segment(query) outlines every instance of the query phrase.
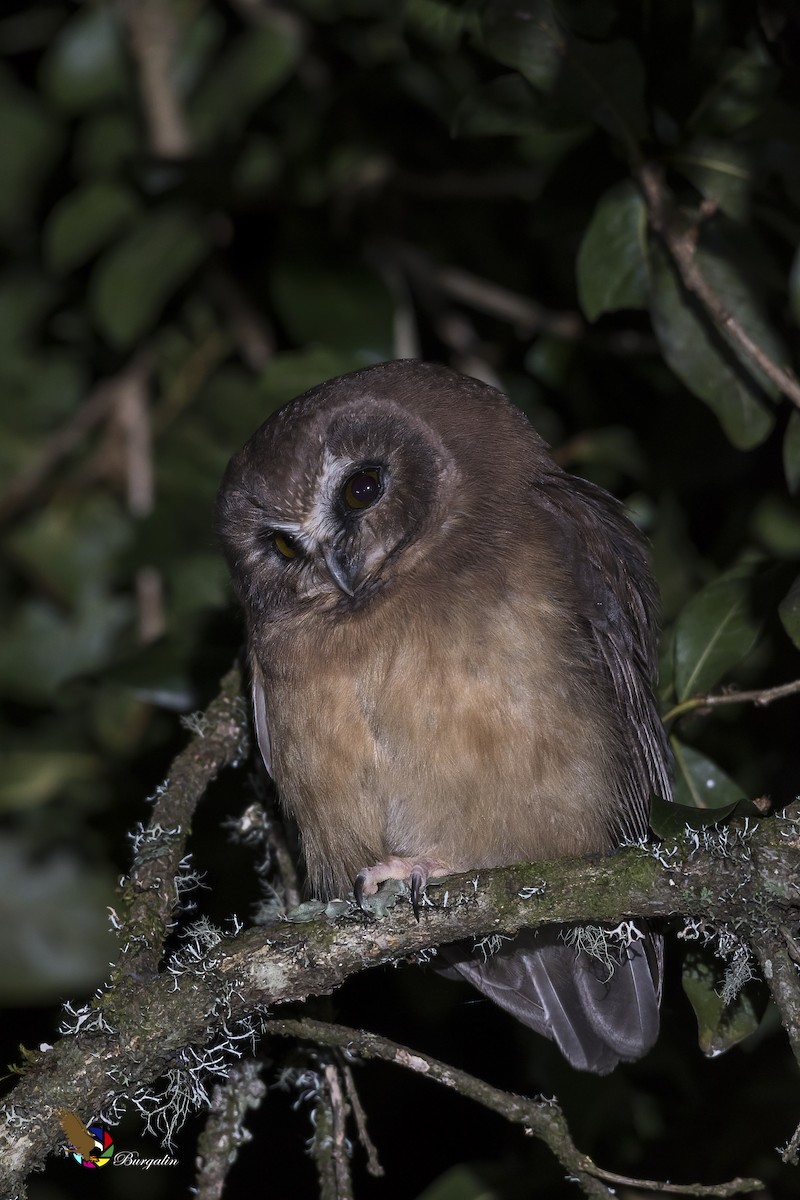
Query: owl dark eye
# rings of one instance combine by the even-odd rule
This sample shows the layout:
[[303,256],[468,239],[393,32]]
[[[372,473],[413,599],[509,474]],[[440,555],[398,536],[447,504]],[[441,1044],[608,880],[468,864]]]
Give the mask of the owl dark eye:
[[358,471],[348,478],[342,488],[342,497],[345,504],[350,510],[357,510],[366,508],[373,504],[380,496],[383,490],[381,472],[376,468],[367,468]]
[[285,534],[275,531],[272,536],[273,543],[276,549],[281,556],[287,559],[292,559],[298,556],[300,552],[300,547],[296,539],[287,534]]

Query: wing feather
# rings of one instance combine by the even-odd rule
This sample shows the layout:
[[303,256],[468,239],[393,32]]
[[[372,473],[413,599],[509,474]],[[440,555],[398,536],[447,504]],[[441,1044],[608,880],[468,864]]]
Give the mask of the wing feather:
[[252,700],[254,724],[257,741],[266,770],[272,779],[273,776],[272,765],[271,742],[266,707],[266,701],[263,683],[260,676],[254,667],[252,686]]
[[638,840],[646,835],[649,798],[653,792],[668,800],[672,797],[668,745],[653,693],[657,670],[658,601],[643,537],[625,517],[622,505],[607,493],[584,480],[554,471],[536,489],[536,499],[558,527],[559,540],[570,562],[579,605],[579,617],[586,623],[599,664],[611,689],[615,711],[621,713],[619,773],[622,804],[616,807],[613,832],[620,841]]

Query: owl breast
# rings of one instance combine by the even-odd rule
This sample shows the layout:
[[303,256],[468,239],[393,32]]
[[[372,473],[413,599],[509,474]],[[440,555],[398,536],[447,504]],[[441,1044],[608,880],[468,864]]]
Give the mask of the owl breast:
[[603,721],[602,682],[591,669],[588,652],[565,613],[563,598],[515,587],[513,579],[483,581],[478,573],[445,591],[431,581],[429,606],[408,608],[401,591],[343,621],[307,622],[271,636],[271,644],[255,649],[264,678],[276,781],[282,801],[299,825],[311,887],[318,894],[346,893],[360,867],[392,856],[437,858],[453,871],[610,850],[607,815],[616,801],[610,752],[615,732]]

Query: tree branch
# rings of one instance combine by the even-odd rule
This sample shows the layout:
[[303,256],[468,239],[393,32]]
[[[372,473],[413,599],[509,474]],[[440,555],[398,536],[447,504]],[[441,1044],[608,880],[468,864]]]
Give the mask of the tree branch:
[[266,1092],[266,1086],[262,1081],[263,1065],[251,1059],[234,1064],[225,1083],[216,1088],[212,1097],[207,1123],[198,1141],[196,1197],[200,1200],[222,1200],[228,1172],[236,1160],[240,1147],[252,1139],[245,1125],[248,1111],[259,1106]]
[[122,889],[122,906],[127,915],[118,927],[121,955],[112,978],[114,983],[142,978],[143,973],[156,971],[160,963],[164,938],[173,925],[173,917],[183,891],[191,884],[192,878],[185,858],[187,842],[195,809],[210,784],[224,767],[244,757],[249,737],[249,719],[241,694],[241,679],[238,669],[232,669],[221,682],[221,691],[205,713],[189,721],[196,733],[192,741],[173,763],[169,778],[156,793],[152,817],[147,828],[135,835],[133,864]]
[[692,697],[680,702],[667,712],[663,719],[666,725],[687,713],[698,710],[702,712],[722,705],[740,703],[751,703],[765,707],[777,700],[800,693],[800,680],[795,680],[790,682],[767,689],[743,691],[731,689],[718,693]]
[[774,362],[754,340],[734,315],[726,309],[722,300],[708,284],[697,264],[695,231],[682,229],[675,218],[671,197],[665,184],[661,167],[646,163],[634,169],[647,207],[650,224],[665,246],[677,270],[684,287],[700,302],[711,320],[728,342],[744,354],[796,407],[800,408],[800,383],[790,371]]
[[471,1075],[429,1056],[374,1034],[311,1019],[291,1020],[271,1019],[266,1026],[266,1033],[310,1041],[318,1045],[342,1047],[350,1057],[377,1058],[423,1075],[499,1114],[545,1143],[569,1176],[573,1177],[587,1196],[608,1197],[616,1193],[601,1185],[600,1180],[668,1194],[715,1197],[729,1197],[763,1189],[763,1183],[754,1179],[738,1179],[717,1185],[679,1185],[631,1178],[605,1171],[574,1146],[564,1115],[554,1098],[536,1100],[498,1089]]
[[148,142],[151,152],[159,157],[181,159],[188,155],[191,145],[191,137],[172,77],[172,68],[175,51],[183,32],[182,8],[173,0],[120,0],[119,11],[127,31],[138,76],[139,91],[148,134]]

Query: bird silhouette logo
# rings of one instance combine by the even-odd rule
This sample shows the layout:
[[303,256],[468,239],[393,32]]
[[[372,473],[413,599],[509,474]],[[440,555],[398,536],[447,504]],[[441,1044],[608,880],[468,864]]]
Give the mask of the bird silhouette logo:
[[58,1112],[59,1121],[70,1144],[70,1151],[74,1159],[81,1165],[88,1168],[97,1168],[108,1165],[114,1154],[114,1144],[110,1134],[99,1125],[86,1126],[77,1114],[69,1110],[63,1109]]

